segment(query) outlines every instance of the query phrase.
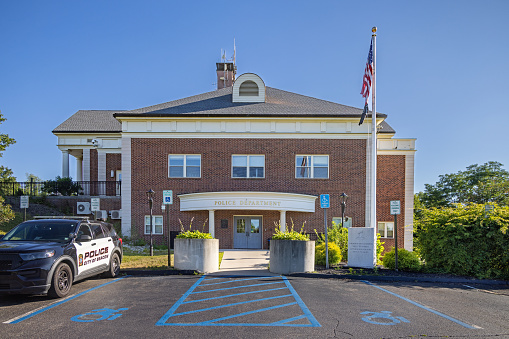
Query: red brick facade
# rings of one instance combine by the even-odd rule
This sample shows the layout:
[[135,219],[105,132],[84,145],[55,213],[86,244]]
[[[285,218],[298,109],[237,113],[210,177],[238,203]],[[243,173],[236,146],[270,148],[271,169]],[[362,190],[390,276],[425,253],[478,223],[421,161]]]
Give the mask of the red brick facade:
[[[366,182],[366,139],[343,139],[337,140],[309,139],[188,139],[152,138],[134,138],[132,142],[131,163],[132,219],[131,232],[134,237],[143,237],[144,216],[149,214],[148,203],[145,191],[152,189],[156,192],[153,208],[153,215],[161,215],[162,191],[172,189],[174,194],[174,203],[170,209],[170,230],[175,231],[180,230],[179,218],[187,229],[193,216],[193,229],[208,230],[208,211],[180,212],[179,194],[209,192],[250,191],[297,193],[317,196],[324,193],[330,194],[331,206],[327,213],[329,222],[333,217],[341,217],[340,194],[345,192],[349,197],[345,214],[353,219],[353,227],[364,227],[365,214]],[[405,155],[386,156],[381,154],[378,158],[378,220],[383,221],[392,221],[388,213],[390,200],[399,200],[404,207]],[[237,215],[254,215],[263,217],[262,245],[266,248],[275,228],[274,223],[280,220],[280,211],[254,211],[217,210],[215,214],[215,236],[220,239],[220,248],[233,248],[234,225],[233,218]],[[329,155],[329,179],[295,179],[296,155],[324,155]],[[232,178],[231,159],[233,154],[265,155],[265,178],[250,179]],[[201,178],[168,178],[168,154],[201,154]],[[287,212],[286,217],[288,226],[293,221],[298,231],[305,221],[305,233],[323,232],[323,212],[317,198],[314,213]],[[154,243],[166,243],[168,223],[164,212],[164,235],[154,235]],[[398,220],[401,248],[403,243],[404,217],[402,213]],[[221,228],[221,220],[228,220],[228,228]],[[390,246],[388,239],[386,246]]]

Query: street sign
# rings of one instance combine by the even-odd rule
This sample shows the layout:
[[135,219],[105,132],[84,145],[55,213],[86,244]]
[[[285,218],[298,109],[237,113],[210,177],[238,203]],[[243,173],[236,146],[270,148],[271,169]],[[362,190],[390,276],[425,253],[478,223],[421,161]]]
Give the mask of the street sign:
[[29,196],[20,196],[20,208],[28,208],[29,206]]
[[400,213],[400,201],[398,200],[394,201],[390,201],[390,214],[393,215],[399,215]]
[[100,198],[93,198],[95,197],[91,198],[91,209],[89,209],[93,212],[101,210],[100,209]]
[[329,194],[321,194],[320,197],[320,204],[321,208],[329,208],[330,206],[330,201]]
[[166,204],[173,204],[173,194],[172,190],[163,190],[163,203]]

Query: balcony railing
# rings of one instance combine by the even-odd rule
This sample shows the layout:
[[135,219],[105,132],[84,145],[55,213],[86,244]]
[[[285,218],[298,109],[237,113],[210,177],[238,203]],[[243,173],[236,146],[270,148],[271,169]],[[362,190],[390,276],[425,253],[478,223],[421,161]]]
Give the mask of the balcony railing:
[[46,195],[75,196],[79,195],[94,196],[121,196],[121,181],[76,181],[61,183],[55,181],[43,182],[27,181],[29,182],[0,182],[0,195],[5,196],[19,196],[23,195],[36,196]]

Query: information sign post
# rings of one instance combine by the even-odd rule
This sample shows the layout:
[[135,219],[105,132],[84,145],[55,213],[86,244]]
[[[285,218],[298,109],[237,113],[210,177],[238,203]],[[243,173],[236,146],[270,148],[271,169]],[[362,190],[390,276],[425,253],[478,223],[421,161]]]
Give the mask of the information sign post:
[[320,205],[323,210],[324,208],[324,218],[325,238],[325,247],[326,265],[326,269],[329,269],[328,250],[328,242],[327,221],[327,210],[330,206],[330,198],[329,194],[321,194],[320,197]]
[[97,219],[97,211],[101,210],[100,209],[100,198],[96,197],[92,197],[91,200],[91,211],[94,212],[94,219],[98,220]]
[[20,208],[23,209],[24,209],[24,221],[26,221],[26,210],[29,206],[29,196],[20,196]]
[[167,242],[168,248],[168,265],[170,268],[171,264],[171,250],[170,252],[171,244],[171,239],[169,212],[170,206],[166,206],[173,204],[173,194],[172,190],[163,190],[163,203],[162,207],[163,211],[166,210],[166,218],[168,234],[168,238]]
[[398,235],[397,228],[397,217],[400,213],[400,202],[401,201],[398,200],[394,201],[390,201],[390,214],[394,215],[394,227],[395,249],[395,270],[398,271],[398,240],[397,233]]

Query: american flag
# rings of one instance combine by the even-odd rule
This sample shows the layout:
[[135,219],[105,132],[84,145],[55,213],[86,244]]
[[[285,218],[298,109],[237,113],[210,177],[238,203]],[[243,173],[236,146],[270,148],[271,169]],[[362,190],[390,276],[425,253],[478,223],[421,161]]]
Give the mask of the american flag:
[[363,82],[361,91],[361,95],[365,98],[365,104],[364,108],[359,125],[361,125],[365,118],[368,111],[368,100],[371,86],[372,82],[373,68],[373,52],[372,48],[373,42],[371,39],[371,42],[364,74],[363,78]]

